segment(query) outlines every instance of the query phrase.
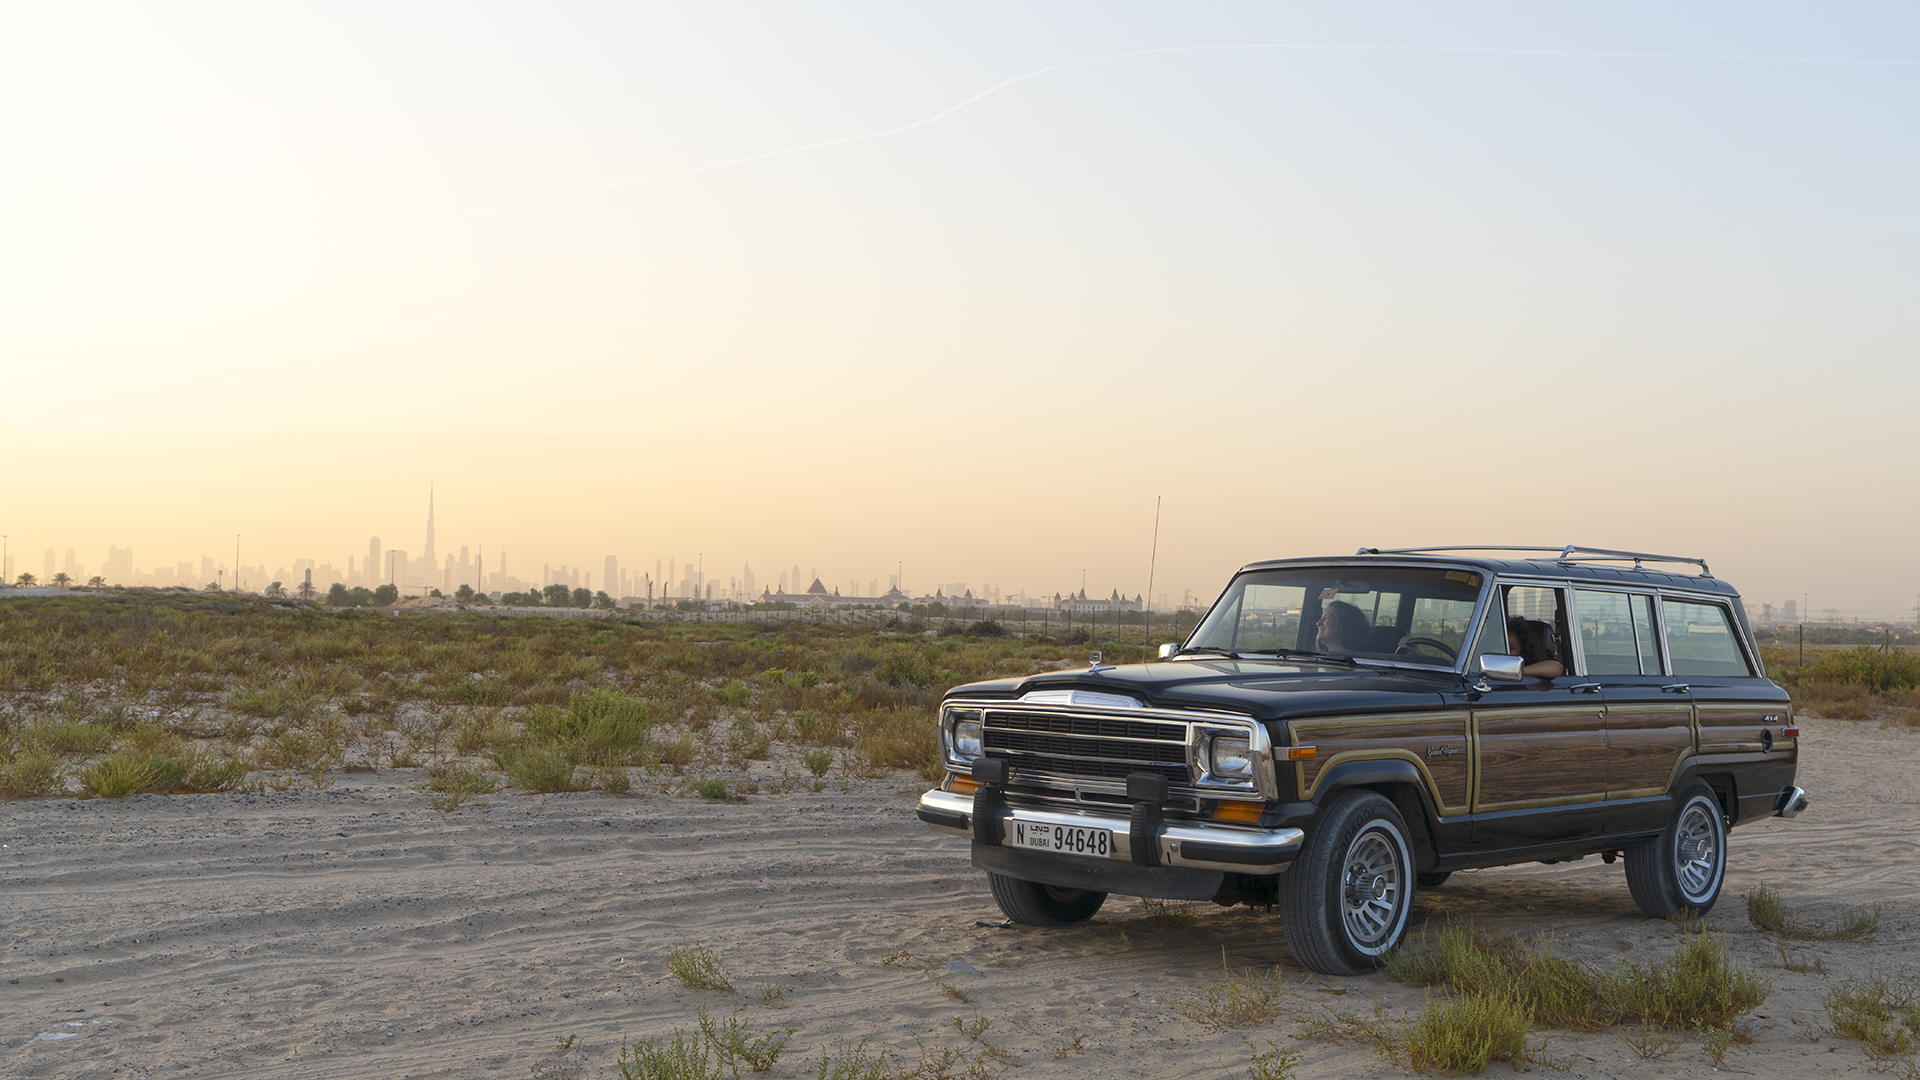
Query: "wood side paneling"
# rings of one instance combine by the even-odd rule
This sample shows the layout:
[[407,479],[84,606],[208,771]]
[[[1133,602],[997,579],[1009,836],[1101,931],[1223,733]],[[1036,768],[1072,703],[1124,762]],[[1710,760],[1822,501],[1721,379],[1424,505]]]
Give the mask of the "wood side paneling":
[[1678,763],[1693,749],[1692,709],[1687,704],[1662,704],[1650,705],[1610,705],[1606,719],[1608,758],[1608,793],[1610,798],[1627,798],[1667,791]]
[[1541,710],[1489,710],[1475,713],[1478,753],[1476,810],[1484,810],[1603,799],[1606,795],[1608,758],[1602,708],[1583,706]]
[[1310,792],[1326,768],[1345,760],[1410,756],[1427,777],[1431,793],[1443,811],[1463,812],[1469,804],[1472,764],[1469,751],[1467,714],[1452,713],[1418,717],[1346,718],[1300,721],[1291,725],[1296,743],[1316,746],[1317,758],[1298,763],[1301,792]]

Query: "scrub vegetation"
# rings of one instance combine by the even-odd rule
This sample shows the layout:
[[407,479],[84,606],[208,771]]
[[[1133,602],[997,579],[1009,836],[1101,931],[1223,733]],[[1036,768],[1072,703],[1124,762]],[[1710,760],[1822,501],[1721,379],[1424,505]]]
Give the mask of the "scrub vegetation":
[[1878,719],[1882,726],[1920,730],[1920,653],[1889,643],[1878,647],[1873,645],[1808,647],[1804,651],[1797,646],[1762,642],[1761,655],[1769,677],[1791,692],[1795,708],[1826,718],[1855,720]]
[[[774,790],[823,789],[830,770],[845,782],[909,769],[928,781],[939,777],[931,709],[946,687],[971,680],[1024,675],[1086,662],[1086,648],[1039,635],[973,634],[959,621],[933,633],[904,612],[892,625],[679,622],[656,619],[567,620],[474,613],[401,615],[228,594],[127,590],[82,597],[24,598],[0,604],[0,798],[262,790],[345,772],[420,768],[441,809],[455,809],[494,784],[522,794],[587,790],[738,797],[755,793],[775,773]],[[1145,659],[1136,626],[1133,643],[1093,642],[1111,662]]]

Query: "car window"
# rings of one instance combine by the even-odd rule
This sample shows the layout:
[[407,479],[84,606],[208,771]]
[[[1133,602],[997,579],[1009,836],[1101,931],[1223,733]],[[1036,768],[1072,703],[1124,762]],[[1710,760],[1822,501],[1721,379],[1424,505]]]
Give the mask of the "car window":
[[1520,618],[1545,624],[1551,631],[1555,646],[1553,658],[1559,660],[1570,674],[1574,670],[1567,638],[1568,630],[1563,591],[1557,588],[1530,586],[1513,586],[1506,590],[1505,605],[1509,619]]
[[1426,597],[1415,598],[1409,637],[1426,638],[1441,642],[1456,654],[1462,650],[1475,607],[1473,600]]
[[1289,649],[1294,647],[1300,631],[1300,614],[1304,597],[1304,588],[1296,585],[1249,583],[1242,593],[1231,646],[1236,649]]
[[1636,632],[1627,594],[1576,589],[1576,604],[1587,673],[1594,675],[1637,675],[1642,673]]
[[1506,622],[1500,590],[1496,589],[1493,593],[1485,616],[1470,656],[1468,671],[1476,673],[1484,671],[1479,658],[1485,655],[1509,655],[1506,632]]
[[1715,604],[1662,598],[1662,605],[1673,674],[1682,676],[1725,675],[1747,676],[1751,673],[1737,642],[1731,622],[1725,609]]
[[1662,674],[1658,642],[1655,633],[1652,611],[1652,597],[1642,594],[1633,594],[1630,598],[1639,653],[1640,670],[1642,674],[1653,675]]

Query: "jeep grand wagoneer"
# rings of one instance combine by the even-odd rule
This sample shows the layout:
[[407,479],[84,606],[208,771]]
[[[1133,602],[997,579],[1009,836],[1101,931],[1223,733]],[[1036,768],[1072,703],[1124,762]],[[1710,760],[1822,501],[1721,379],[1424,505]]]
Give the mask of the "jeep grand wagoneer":
[[1240,570],[1185,643],[1162,646],[1159,662],[1074,670],[960,686],[946,694],[937,723],[949,776],[920,800],[919,817],[935,829],[966,836],[999,906],[1015,923],[1062,926],[1092,917],[1109,894],[1279,905],[1295,957],[1318,972],[1349,975],[1372,967],[1404,937],[1416,888],[1439,887],[1453,870],[1593,856],[1623,861],[1632,898],[1651,917],[1711,909],[1722,887],[1729,827],[1798,814],[1808,801],[1794,784],[1798,735],[1786,693],[1765,678],[1738,595],[1700,560],[1569,546],[1564,548],[1362,549],[1356,556],[1258,562]]

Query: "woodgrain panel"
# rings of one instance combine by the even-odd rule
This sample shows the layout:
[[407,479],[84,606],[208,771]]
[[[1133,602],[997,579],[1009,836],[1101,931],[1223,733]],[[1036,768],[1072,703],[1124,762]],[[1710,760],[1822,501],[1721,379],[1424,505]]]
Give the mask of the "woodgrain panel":
[[1627,798],[1661,793],[1669,789],[1676,767],[1693,749],[1692,708],[1679,702],[1644,705],[1615,705],[1608,708],[1606,723],[1609,759],[1608,798]]
[[1426,777],[1431,795],[1444,812],[1464,812],[1469,804],[1472,767],[1468,738],[1469,715],[1463,713],[1365,718],[1335,718],[1300,721],[1290,725],[1297,744],[1317,746],[1317,758],[1298,763],[1300,790],[1308,794],[1327,768],[1342,761],[1387,757],[1410,757]]
[[1476,811],[1600,800],[1606,796],[1608,754],[1603,716],[1600,708],[1584,706],[1547,710],[1492,710],[1474,713],[1477,732]]
[[1708,747],[1726,744],[1754,744],[1754,751],[1759,750],[1760,733],[1763,728],[1770,728],[1777,739],[1781,728],[1789,722],[1787,706],[1783,704],[1764,703],[1760,704],[1701,704],[1698,708],[1699,740],[1703,753],[1711,752]]

